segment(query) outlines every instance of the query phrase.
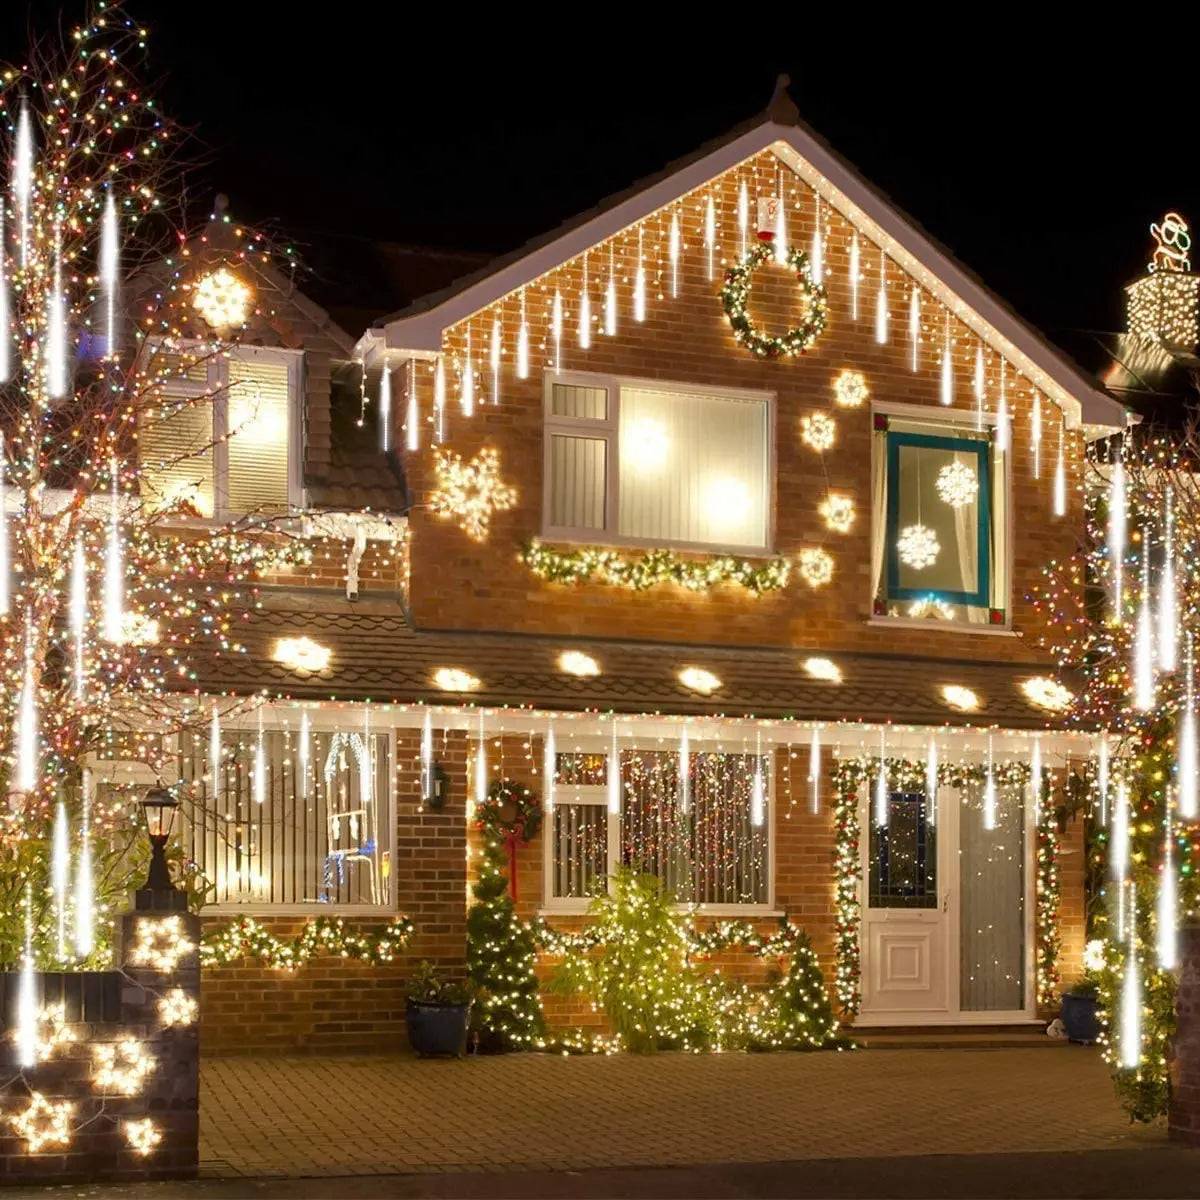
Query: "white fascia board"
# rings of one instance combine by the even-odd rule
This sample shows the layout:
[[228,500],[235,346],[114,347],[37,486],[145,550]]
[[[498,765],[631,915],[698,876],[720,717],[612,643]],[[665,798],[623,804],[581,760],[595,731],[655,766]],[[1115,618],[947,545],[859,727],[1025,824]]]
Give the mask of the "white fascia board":
[[1068,361],[870,188],[850,169],[802,128],[765,122],[736,139],[450,297],[429,311],[389,322],[382,328],[385,353],[427,358],[440,352],[444,331],[613,236],[762,151],[770,149],[829,204],[879,246],[916,281],[1059,406],[1071,428],[1089,426],[1112,431],[1126,426],[1126,409]]

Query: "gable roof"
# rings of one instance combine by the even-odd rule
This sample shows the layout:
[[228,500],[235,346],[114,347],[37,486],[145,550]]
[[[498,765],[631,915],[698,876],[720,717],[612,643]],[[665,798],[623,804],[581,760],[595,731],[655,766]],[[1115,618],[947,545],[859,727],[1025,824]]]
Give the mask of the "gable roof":
[[767,114],[746,123],[542,237],[493,262],[484,269],[381,320],[360,341],[359,350],[369,358],[392,349],[427,356],[440,352],[443,331],[640,221],[671,202],[764,151],[770,151],[965,324],[1061,407],[1069,424],[1124,428],[1124,408],[994,293],[797,117],[799,112],[782,91],[787,79],[783,77]]

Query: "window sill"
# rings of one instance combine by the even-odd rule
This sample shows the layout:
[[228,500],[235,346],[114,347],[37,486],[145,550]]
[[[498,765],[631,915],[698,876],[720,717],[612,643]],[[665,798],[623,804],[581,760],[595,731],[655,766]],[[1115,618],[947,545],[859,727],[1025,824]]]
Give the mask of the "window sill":
[[941,632],[1014,638],[1023,636],[1009,626],[998,626],[987,624],[975,624],[900,617],[872,616],[865,623],[870,626],[912,629],[933,629]]

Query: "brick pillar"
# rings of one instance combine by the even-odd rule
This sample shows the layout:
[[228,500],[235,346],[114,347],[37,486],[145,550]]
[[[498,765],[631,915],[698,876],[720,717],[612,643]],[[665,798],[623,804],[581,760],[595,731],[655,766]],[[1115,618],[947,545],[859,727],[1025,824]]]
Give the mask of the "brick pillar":
[[1181,970],[1176,995],[1177,1026],[1171,1048],[1168,1130],[1170,1139],[1200,1147],[1200,922],[1189,922],[1180,929]]

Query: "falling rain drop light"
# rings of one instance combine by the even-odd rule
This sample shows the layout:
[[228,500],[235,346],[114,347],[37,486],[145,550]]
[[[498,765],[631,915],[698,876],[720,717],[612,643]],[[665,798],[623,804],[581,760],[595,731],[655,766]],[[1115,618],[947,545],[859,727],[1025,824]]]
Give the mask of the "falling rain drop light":
[[520,308],[516,360],[516,371],[518,379],[526,379],[529,374],[529,336],[526,315],[525,289],[521,289],[519,301]]
[[673,212],[669,228],[668,241],[668,254],[671,271],[671,298],[678,298],[678,273],[680,254],[680,232],[677,212]]
[[1165,826],[1163,858],[1158,888],[1157,919],[1157,955],[1160,968],[1167,971],[1174,970],[1178,964],[1177,905],[1177,880],[1173,857],[1173,832],[1170,806],[1168,802]]
[[479,715],[475,763],[475,802],[478,807],[486,803],[488,787],[488,772],[483,710],[481,708]]
[[886,757],[886,743],[884,734],[881,730],[880,741],[880,750],[876,785],[875,808],[875,823],[881,829],[887,828],[889,802]]
[[1126,549],[1128,514],[1126,480],[1123,459],[1119,457],[1113,468],[1109,499],[1109,513],[1108,546],[1113,566],[1115,617],[1119,624],[1123,619],[1123,574]]
[[113,359],[117,358],[116,324],[116,314],[119,261],[119,229],[115,203],[110,189],[106,196],[102,226],[100,260],[101,277],[106,305],[106,357]]
[[1036,829],[1041,824],[1041,807],[1044,788],[1042,748],[1040,737],[1035,735],[1031,755],[1031,771],[1030,778],[1033,802],[1034,825]]
[[[611,744],[606,773],[607,795],[607,812],[613,816],[619,816],[621,809],[621,788],[620,765],[616,719],[615,714],[612,721]],[[686,813],[686,804],[680,806]],[[686,746],[686,731],[684,737]]]
[[851,311],[852,319],[857,321],[859,317],[860,250],[857,236],[853,235],[851,241],[849,260],[849,277],[851,293]]
[[1141,558],[1141,592],[1134,645],[1134,706],[1140,711],[1147,712],[1153,707],[1155,691],[1154,682],[1153,639],[1149,576],[1149,563],[1148,544],[1143,531]]
[[880,276],[876,300],[875,317],[875,340],[877,344],[886,344],[888,337],[888,330],[889,316],[887,300],[886,257],[881,251],[880,262]]
[[1113,881],[1119,884],[1123,882],[1128,871],[1130,847],[1129,807],[1126,783],[1124,779],[1118,779],[1114,804],[1110,853],[1110,875]]
[[104,619],[104,640],[117,645],[123,640],[124,610],[124,566],[120,527],[119,470],[115,459],[111,464],[111,492],[109,530],[105,554]]
[[643,234],[640,226],[638,232],[638,250],[633,299],[635,321],[641,323],[645,321],[646,313],[646,281],[643,252]]
[[943,406],[950,406],[953,402],[953,371],[951,355],[951,345],[949,323],[949,317],[947,313],[945,321],[940,383],[940,401]]
[[589,286],[588,263],[585,255],[582,271],[582,287],[578,323],[578,346],[583,350],[591,349],[591,302]]
[[614,263],[614,249],[610,243],[609,252],[609,271],[605,297],[605,334],[610,337],[616,336],[617,330],[617,296]]
[[465,360],[461,380],[460,402],[463,415],[469,417],[473,415],[475,406],[474,373],[470,326],[467,327],[465,339]]
[[490,344],[490,365],[492,377],[492,403],[495,407],[499,404],[500,390],[500,377],[502,354],[502,342],[501,323],[498,317],[493,320]]
[[756,734],[756,752],[751,801],[751,823],[753,827],[758,828],[764,824],[765,792],[762,763],[761,734]]
[[704,231],[704,244],[706,252],[707,272],[708,281],[712,281],[714,277],[715,227],[715,212],[713,196],[709,194],[706,202]]
[[380,445],[382,453],[387,453],[390,449],[390,437],[392,394],[390,371],[385,362],[380,379],[379,404]]
[[983,823],[985,830],[991,831],[996,828],[997,808],[996,782],[994,768],[994,753],[993,738],[989,735],[987,751],[987,763],[983,801]]
[[556,288],[553,296],[551,318],[551,328],[554,345],[554,368],[555,374],[561,374],[561,348],[563,328],[563,305],[560,291]]
[[1120,1065],[1127,1069],[1137,1069],[1141,1060],[1141,1015],[1142,1003],[1140,973],[1136,949],[1136,895],[1131,895],[1129,910],[1127,914],[1128,934],[1127,950],[1123,967],[1124,975],[1121,992],[1120,1007]]
[[434,400],[436,440],[441,444],[445,438],[446,380],[443,358],[439,355],[435,363],[434,382]]
[[1176,590],[1174,517],[1173,488],[1167,487],[1165,498],[1165,520],[1162,570],[1159,585],[1158,640],[1157,651],[1159,669],[1165,672],[1172,672],[1177,668],[1178,648],[1178,602]]
[[74,928],[75,953],[78,958],[86,959],[93,953],[95,909],[91,838],[92,774],[85,768],[82,773],[81,794],[81,824],[80,845],[76,870]]
[[543,762],[543,785],[544,807],[547,812],[552,812],[554,807],[555,791],[557,768],[557,758],[553,726],[549,725],[544,743]]
[[811,251],[811,274],[813,282],[818,285],[823,284],[824,275],[821,202],[820,195],[815,195],[815,219]]
[[809,780],[811,787],[811,811],[813,815],[818,815],[820,810],[821,784],[821,743],[820,730],[814,726],[811,735],[809,761]]

